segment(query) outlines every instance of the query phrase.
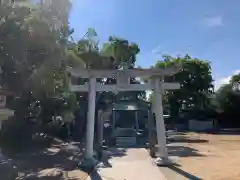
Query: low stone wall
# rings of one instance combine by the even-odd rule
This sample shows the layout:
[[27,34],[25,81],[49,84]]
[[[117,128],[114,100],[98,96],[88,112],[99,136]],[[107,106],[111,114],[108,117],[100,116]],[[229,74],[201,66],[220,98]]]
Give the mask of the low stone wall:
[[212,120],[205,121],[193,120],[189,120],[188,123],[188,129],[194,131],[203,131],[210,130],[214,129],[214,121]]

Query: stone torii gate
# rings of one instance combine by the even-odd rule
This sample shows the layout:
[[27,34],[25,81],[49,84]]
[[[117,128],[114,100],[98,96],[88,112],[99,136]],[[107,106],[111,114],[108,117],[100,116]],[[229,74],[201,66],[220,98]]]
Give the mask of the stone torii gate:
[[[180,65],[176,65],[168,68],[146,69],[134,69],[112,70],[100,70],[86,69],[68,68],[68,72],[74,77],[81,78],[85,78],[89,79],[88,83],[83,85],[79,85],[69,84],[70,90],[74,92],[88,92],[88,106],[87,121],[86,144],[86,149],[85,158],[83,164],[87,166],[93,166],[97,160],[94,160],[93,155],[94,132],[95,114],[96,92],[105,91],[119,92],[120,91],[137,91],[154,90],[155,100],[154,108],[156,119],[157,138],[159,147],[158,149],[161,161],[161,163],[168,163],[168,154],[166,144],[165,127],[163,115],[162,97],[162,93],[166,90],[172,90],[181,88],[179,83],[167,83],[162,80],[164,76],[171,76],[179,72],[181,69]],[[130,78],[134,77],[150,77],[151,80],[147,83],[143,84],[130,84]],[[111,85],[105,85],[97,83],[96,80],[98,78],[113,78],[113,77],[117,79],[117,84]]]

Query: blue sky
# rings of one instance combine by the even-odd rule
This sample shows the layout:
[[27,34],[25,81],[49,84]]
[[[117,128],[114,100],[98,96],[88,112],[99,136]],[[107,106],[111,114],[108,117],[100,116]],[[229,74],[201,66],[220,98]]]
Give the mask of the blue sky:
[[240,42],[240,0],[150,0],[146,1],[134,0],[73,0],[73,8],[70,17],[70,24],[75,30],[74,39],[80,39],[86,32],[89,27],[95,28],[98,34],[98,39],[102,42],[106,41],[110,35],[115,35],[136,43],[140,46],[141,51],[138,56],[137,65],[144,67],[148,67],[155,64],[156,60],[159,60],[163,54],[175,55],[183,55],[187,53],[193,57],[211,61],[212,65],[213,75],[216,81],[216,86],[228,81],[229,77],[240,70],[239,52]]

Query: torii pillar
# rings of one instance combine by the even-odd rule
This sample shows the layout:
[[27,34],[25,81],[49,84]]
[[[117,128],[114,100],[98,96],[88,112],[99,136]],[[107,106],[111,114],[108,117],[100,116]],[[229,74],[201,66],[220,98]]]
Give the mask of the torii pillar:
[[158,143],[159,158],[155,161],[158,165],[165,164],[169,164],[170,162],[168,158],[168,153],[166,143],[166,135],[164,119],[163,114],[163,107],[162,100],[163,90],[162,86],[163,82],[162,83],[162,78],[156,77],[158,78],[154,78],[154,88],[155,106],[154,108],[156,119],[157,139]]
[[96,95],[96,78],[94,77],[90,77],[89,80],[89,84],[88,82],[89,87],[88,100],[88,107],[87,120],[87,124],[86,141],[86,149],[85,158],[89,161],[91,162],[88,163],[93,163],[92,161],[94,161],[93,156],[93,151],[94,133],[95,113]]

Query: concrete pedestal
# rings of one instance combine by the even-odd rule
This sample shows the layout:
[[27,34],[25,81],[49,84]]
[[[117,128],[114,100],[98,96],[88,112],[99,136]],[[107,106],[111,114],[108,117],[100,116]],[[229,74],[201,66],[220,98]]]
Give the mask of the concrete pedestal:
[[86,157],[82,160],[84,161],[81,161],[78,165],[79,168],[83,170],[89,172],[87,171],[92,171],[98,163],[98,161],[94,158],[93,157],[89,158]]
[[173,162],[174,161],[168,158],[160,158],[160,157],[156,159],[155,162],[157,166],[168,166],[176,164]]

